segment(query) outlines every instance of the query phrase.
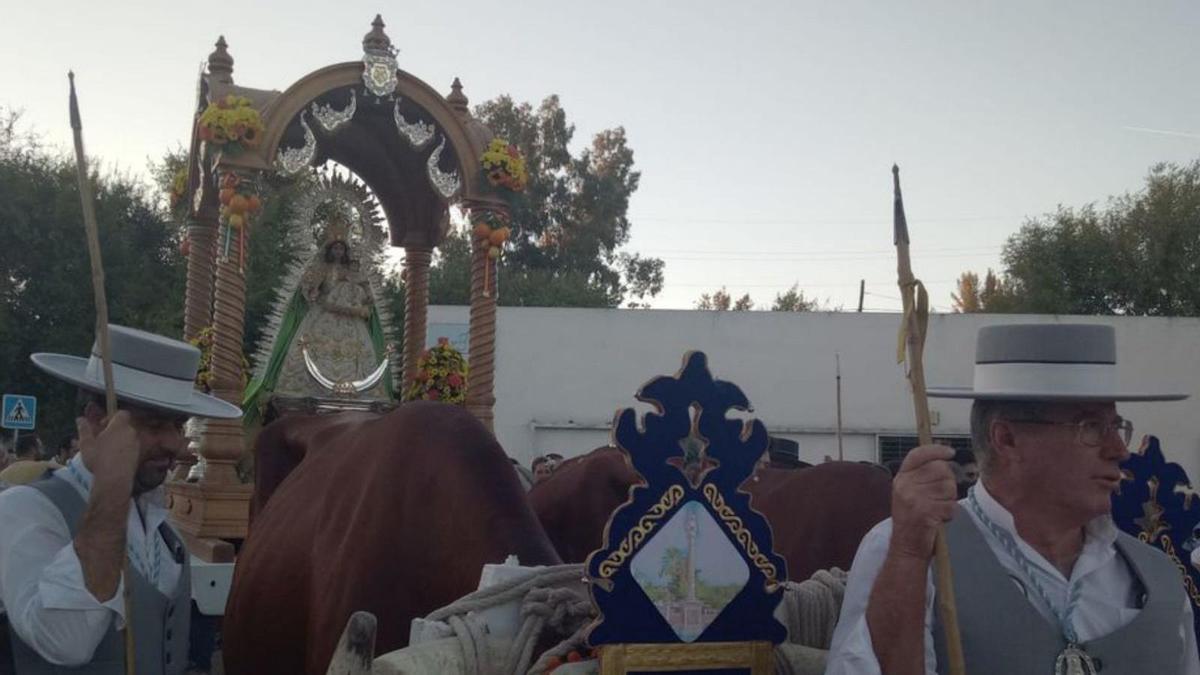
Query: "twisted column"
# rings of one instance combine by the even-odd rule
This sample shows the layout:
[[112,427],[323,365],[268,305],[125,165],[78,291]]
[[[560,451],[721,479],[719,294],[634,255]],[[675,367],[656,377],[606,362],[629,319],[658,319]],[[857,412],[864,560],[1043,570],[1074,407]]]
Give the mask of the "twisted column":
[[[195,215],[188,218],[187,231],[189,246],[185,297],[184,340],[190,340],[196,337],[202,329],[210,325],[212,321],[213,296],[218,216],[216,205],[211,198],[207,198]],[[196,464],[199,451],[199,426],[203,422],[197,417],[190,426],[188,452],[179,458],[173,478],[177,480],[185,480],[192,468]]]
[[[245,278],[243,266],[242,238],[235,229],[231,232],[227,252],[222,241],[216,245],[221,249],[216,266],[213,313],[214,340],[211,366],[213,375],[212,394],[239,407],[243,393],[242,370],[245,303]],[[242,424],[240,419],[206,421],[200,443],[200,453],[207,465],[204,475],[200,480],[201,485],[235,485],[240,483],[234,466],[243,452]]]
[[216,247],[218,223],[217,206],[207,199],[196,214],[188,219],[187,234],[190,248],[187,263],[184,327],[184,339],[192,339],[204,328],[211,324],[212,313]]
[[403,367],[403,380],[400,391],[402,397],[416,376],[419,357],[424,348],[427,329],[427,319],[429,299],[429,276],[432,257],[432,248],[419,246],[405,246],[405,305]]
[[[488,245],[472,240],[471,292],[469,322],[468,384],[466,406],[489,430],[493,430],[494,409],[494,367],[496,324],[496,308],[499,290],[497,275],[497,261],[488,255]],[[470,208],[474,211],[482,209],[496,211],[507,221],[507,214],[503,206],[491,204],[481,204]]]

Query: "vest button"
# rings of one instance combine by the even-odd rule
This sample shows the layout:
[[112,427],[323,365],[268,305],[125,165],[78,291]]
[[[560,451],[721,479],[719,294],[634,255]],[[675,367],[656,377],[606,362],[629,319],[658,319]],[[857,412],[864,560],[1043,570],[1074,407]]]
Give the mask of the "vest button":
[[165,639],[169,642],[172,638],[172,631],[171,629],[167,629],[165,633]]
[[168,605],[167,612],[167,617],[170,618],[173,616],[174,609],[174,605]]
[[170,664],[172,660],[172,654],[168,651],[165,655],[165,659],[164,659],[166,664]]

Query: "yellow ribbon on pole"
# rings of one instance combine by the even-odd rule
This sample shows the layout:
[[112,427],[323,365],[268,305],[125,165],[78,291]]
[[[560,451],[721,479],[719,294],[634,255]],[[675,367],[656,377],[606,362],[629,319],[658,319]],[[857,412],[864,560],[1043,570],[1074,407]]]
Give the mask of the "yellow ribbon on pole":
[[[928,295],[922,283],[913,276],[909,250],[910,243],[900,188],[898,165],[892,168],[894,180],[894,243],[897,249],[898,282],[903,305],[903,319],[899,334],[898,363],[908,360],[908,377],[911,387],[919,440],[923,446],[932,442],[931,419],[924,380],[923,353],[929,311]],[[951,566],[944,527],[939,526],[934,542],[934,576],[938,611],[944,630],[949,674],[964,675],[966,671],[958,622]]]
[[903,311],[902,322],[898,333],[897,356],[897,363],[905,363],[907,353],[907,340],[914,317],[919,330],[917,332],[918,347],[923,350],[928,323],[929,309],[928,294],[922,282],[917,278],[900,285],[903,305]]

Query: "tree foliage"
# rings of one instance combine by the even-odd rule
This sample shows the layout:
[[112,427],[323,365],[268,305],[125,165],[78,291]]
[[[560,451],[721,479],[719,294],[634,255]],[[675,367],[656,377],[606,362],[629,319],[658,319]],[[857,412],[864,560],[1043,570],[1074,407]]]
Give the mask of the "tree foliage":
[[[90,350],[94,337],[95,313],[91,274],[74,157],[46,149],[37,137],[23,132],[16,113],[0,110],[0,229],[5,243],[0,249],[0,359],[0,391],[32,394],[39,398],[38,430],[48,445],[73,428],[75,394],[70,386],[39,373],[29,361],[29,353],[44,351],[83,355]],[[93,161],[92,182],[105,276],[110,321],[171,335],[181,335],[185,267],[179,251],[179,231],[145,186],[126,176],[102,173]]]
[[[529,103],[516,103],[507,94],[477,106],[474,112],[493,132],[522,148],[530,181],[525,191],[512,197],[510,244],[501,262],[501,305],[615,307],[626,301],[644,300],[662,291],[664,261],[619,250],[628,243],[631,226],[627,213],[630,198],[639,185],[640,173],[634,169],[634,157],[622,126],[595,133],[590,144],[575,157],[569,147],[575,132],[556,96],[547,97],[536,109]],[[431,302],[443,304],[466,304],[470,246],[465,233],[458,233],[442,247],[431,282]]]
[[989,268],[980,287],[979,276],[973,272],[964,272],[957,281],[957,292],[951,294],[953,311],[957,313],[1000,312],[1012,312],[1017,305],[1017,299],[1008,285]]
[[[1160,164],[1152,168],[1141,191],[1111,199],[1103,210],[1091,205],[1076,209],[1061,207],[1054,213],[1030,220],[1007,242],[1003,253],[1004,275],[993,280],[990,271],[978,296],[978,311],[1071,314],[1114,314],[1164,316],[1200,316],[1200,160],[1187,165]],[[963,275],[955,299],[956,307],[963,296]],[[978,286],[978,277],[970,282]]]
[[748,293],[734,300],[726,288],[722,288],[710,294],[708,293],[702,294],[696,303],[696,308],[700,310],[721,311],[748,311],[754,309],[754,304]]
[[776,295],[771,307],[771,311],[804,312],[821,310],[821,303],[815,298],[807,298],[802,290],[798,290],[798,284],[793,284],[788,291]]
[[[257,176],[263,206],[248,231],[246,260],[245,321],[243,336],[243,352],[248,355],[254,352],[265,328],[284,275],[304,249],[304,242],[293,239],[288,226],[297,197],[304,191],[313,188],[315,179],[305,172],[294,178],[268,172]],[[167,200],[176,171],[187,162],[186,152],[181,146],[166,153],[161,160],[150,164],[150,175],[159,191],[156,201],[163,208],[168,208]],[[178,228],[178,236],[181,240],[186,234],[187,205],[181,203],[169,214],[172,226]],[[173,303],[178,303],[182,312],[183,295],[167,299]],[[186,260],[180,261],[186,268]]]
[[[723,287],[715,292],[702,294],[695,304],[696,308],[701,310],[722,311],[749,311],[755,309],[755,303],[747,293],[735,299],[730,295],[726,288]],[[822,308],[821,302],[814,298],[808,298],[803,291],[798,288],[797,283],[784,292],[776,294],[769,311],[798,312],[817,311]]]

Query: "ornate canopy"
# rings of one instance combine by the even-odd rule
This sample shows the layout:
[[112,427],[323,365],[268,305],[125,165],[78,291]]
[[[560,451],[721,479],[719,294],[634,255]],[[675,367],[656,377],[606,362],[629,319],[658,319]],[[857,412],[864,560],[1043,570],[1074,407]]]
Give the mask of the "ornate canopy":
[[[193,338],[212,327],[211,390],[222,399],[251,409],[270,386],[244,386],[242,350],[245,324],[247,236],[262,205],[259,175],[265,173],[297,174],[334,161],[365,182],[389,223],[389,244],[405,248],[405,280],[402,387],[414,381],[426,337],[430,268],[434,249],[448,233],[448,206],[459,201],[481,222],[507,221],[508,205],[482,173],[482,161],[493,134],[471,114],[457,77],[445,97],[416,77],[400,69],[379,15],[362,41],[362,59],[317,69],[282,91],[244,87],[233,83],[233,61],[223,37],[218,40],[199,83],[188,166],[188,278],[185,305],[185,337]],[[250,487],[241,483],[234,468],[245,449],[241,421],[214,421],[193,433],[193,448],[208,466],[196,483],[177,481],[171,485],[173,519],[195,537],[242,538],[246,534]],[[493,415],[497,253],[500,245],[488,238],[476,240],[472,250],[470,336],[466,407],[490,428]],[[377,302],[366,320],[375,351],[382,350],[388,335],[385,306]],[[282,317],[300,317],[284,308],[268,332],[286,347],[282,325],[299,330]],[[307,226],[320,189],[298,204],[298,214]],[[372,295],[378,299],[382,281],[374,278]],[[362,309],[361,301],[338,306]],[[270,382],[262,370],[255,382]]]
[[392,246],[437,246],[445,235],[447,205],[460,200],[488,200],[487,187],[481,186],[476,164],[493,134],[471,115],[458,78],[445,98],[422,80],[398,68],[380,16],[363,40],[363,59],[328,66],[309,73],[282,92],[243,87],[232,83],[233,60],[223,39],[218,42],[201,85],[210,100],[220,100],[229,95],[245,97],[260,113],[265,130],[258,145],[235,155],[222,154],[220,161],[222,168],[296,173],[332,160],[348,168],[369,185],[389,221]]

